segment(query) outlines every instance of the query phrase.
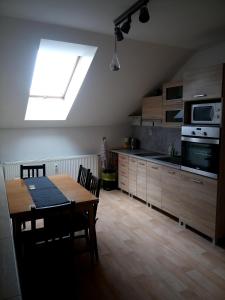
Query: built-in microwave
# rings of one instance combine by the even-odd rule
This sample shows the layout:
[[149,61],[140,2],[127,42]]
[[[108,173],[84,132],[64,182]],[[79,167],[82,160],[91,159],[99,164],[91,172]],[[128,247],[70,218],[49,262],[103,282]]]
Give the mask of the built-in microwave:
[[191,109],[191,123],[194,124],[207,124],[218,125],[221,123],[222,109],[221,102],[218,102],[214,103],[206,103],[196,104],[192,104]]

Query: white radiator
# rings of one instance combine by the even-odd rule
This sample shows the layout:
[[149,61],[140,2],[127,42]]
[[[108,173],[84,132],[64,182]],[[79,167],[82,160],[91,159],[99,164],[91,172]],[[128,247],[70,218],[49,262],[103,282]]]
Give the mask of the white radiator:
[[28,165],[41,164],[46,164],[46,176],[50,175],[65,174],[69,175],[75,179],[77,178],[79,167],[81,164],[85,167],[90,169],[93,175],[98,176],[99,174],[99,164],[98,155],[81,155],[77,156],[70,157],[57,159],[52,159],[33,161],[29,161],[9,162],[3,163],[4,175],[6,180],[12,179],[20,177],[20,164]]

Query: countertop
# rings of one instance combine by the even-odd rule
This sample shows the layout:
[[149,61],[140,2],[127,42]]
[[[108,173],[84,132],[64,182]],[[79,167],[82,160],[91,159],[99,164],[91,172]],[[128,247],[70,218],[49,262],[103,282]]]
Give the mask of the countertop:
[[[133,150],[127,149],[114,149],[110,151],[119,154],[128,155],[136,158],[139,159],[156,163],[157,164],[158,164],[171,167],[177,169],[181,169],[181,165],[179,162],[180,157],[175,157],[175,159],[173,159],[177,162],[168,162],[160,160],[162,158],[169,157],[169,155],[164,154],[149,150],[143,149],[137,149]],[[144,154],[151,153],[151,155],[147,156],[139,156],[140,154]]]

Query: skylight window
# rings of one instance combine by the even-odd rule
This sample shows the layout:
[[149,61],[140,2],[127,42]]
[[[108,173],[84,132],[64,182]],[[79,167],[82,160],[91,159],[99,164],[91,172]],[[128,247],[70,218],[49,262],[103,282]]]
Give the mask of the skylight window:
[[25,119],[26,120],[65,120],[73,104],[81,86],[84,80],[97,49],[96,47],[48,40],[41,40],[39,49],[37,55],[30,91]]

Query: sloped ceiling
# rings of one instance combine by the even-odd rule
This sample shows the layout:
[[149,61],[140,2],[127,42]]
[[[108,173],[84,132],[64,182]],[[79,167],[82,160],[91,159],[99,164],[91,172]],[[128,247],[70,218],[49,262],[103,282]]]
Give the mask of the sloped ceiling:
[[[196,48],[209,44],[219,42],[224,39],[225,31],[225,17],[224,19],[225,4],[225,0],[150,0],[148,5],[151,17],[150,22],[143,25],[138,22],[138,12],[132,18],[132,26],[129,35],[131,39],[146,41],[159,44],[164,44],[188,48]],[[43,22],[67,26],[84,30],[112,35],[113,31],[112,21],[133,4],[137,0],[82,0],[9,0],[0,0],[0,14],[8,16],[16,17]]]
[[[130,40],[120,44],[118,49],[121,68],[120,72],[111,72],[108,67],[112,57],[113,45],[113,36],[72,29],[60,26],[22,20],[13,18],[1,17],[0,24],[0,128],[34,127],[59,127],[111,125],[125,123],[128,115],[138,107],[143,96],[163,82],[169,79],[190,54],[190,50]],[[44,122],[24,121],[29,92],[36,55],[41,38],[94,45],[99,48],[76,100],[66,121],[52,121]]]

